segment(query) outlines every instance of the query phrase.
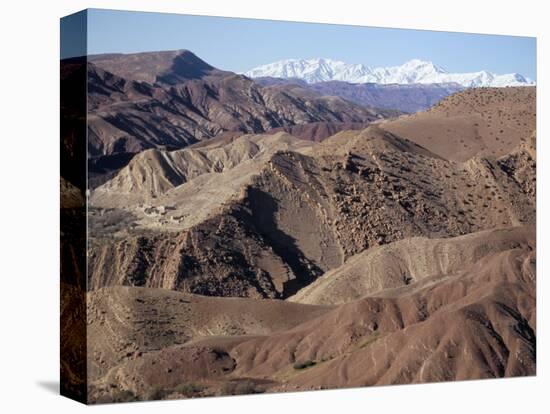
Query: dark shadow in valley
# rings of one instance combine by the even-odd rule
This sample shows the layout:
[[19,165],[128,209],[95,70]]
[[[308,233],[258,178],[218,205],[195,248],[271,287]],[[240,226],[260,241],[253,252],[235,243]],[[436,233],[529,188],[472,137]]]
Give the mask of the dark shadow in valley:
[[118,153],[93,157],[88,157],[88,183],[90,188],[92,189],[96,188],[112,178],[123,168],[129,163],[136,154],[132,152],[121,152],[123,153]]
[[272,248],[275,253],[289,266],[297,279],[287,281],[283,285],[282,297],[286,298],[294,294],[299,290],[310,283],[323,274],[323,270],[305,256],[298,247],[295,239],[284,232],[280,229],[276,220],[276,214],[279,208],[277,201],[269,194],[258,189],[248,188],[248,201],[251,213],[250,217],[244,217],[245,213],[241,210],[241,218],[244,222],[252,224],[255,229]]

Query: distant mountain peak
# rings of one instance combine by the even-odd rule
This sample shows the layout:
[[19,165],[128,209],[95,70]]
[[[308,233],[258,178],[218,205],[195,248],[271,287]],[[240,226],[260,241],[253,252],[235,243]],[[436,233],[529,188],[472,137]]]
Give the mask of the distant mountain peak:
[[399,66],[381,67],[371,67],[361,64],[350,64],[342,61],[325,58],[314,58],[310,59],[287,59],[254,68],[244,74],[252,78],[262,77],[283,78],[294,78],[302,80],[310,84],[329,81],[342,81],[352,83],[403,84],[411,84],[456,83],[464,87],[483,87],[492,86],[496,87],[534,85],[533,81],[517,73],[498,75],[485,70],[468,73],[449,73],[443,68],[430,61],[416,58],[408,61]]
[[424,70],[429,70],[435,73],[447,73],[447,71],[430,61],[418,59],[411,59],[399,67],[403,69],[407,68],[419,70],[423,69]]

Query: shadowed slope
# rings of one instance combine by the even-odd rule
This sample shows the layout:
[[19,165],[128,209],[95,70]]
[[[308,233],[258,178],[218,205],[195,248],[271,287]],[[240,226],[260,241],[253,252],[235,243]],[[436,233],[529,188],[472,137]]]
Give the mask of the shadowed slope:
[[129,54],[115,54],[93,55],[88,58],[93,64],[119,77],[131,80],[146,82],[150,84],[159,83],[175,84],[192,79],[200,79],[206,76],[215,76],[229,73],[217,69],[198,58],[195,54],[187,50],[177,50],[173,51],[148,52]]
[[92,156],[101,156],[124,152],[136,153],[149,148],[181,148],[227,131],[237,131],[243,133],[259,133],[275,128],[283,128],[315,122],[354,123],[367,123],[386,117],[395,115],[395,111],[369,109],[337,97],[324,97],[308,93],[295,93],[262,86],[243,76],[215,69],[188,51],[178,51],[125,55],[94,56],[88,65],[89,101],[89,151]]
[[[203,298],[162,290],[126,288],[110,288],[91,293],[89,326],[93,331],[90,356],[94,382],[93,399],[110,401],[122,389],[140,396],[160,385],[166,396],[220,395],[228,392],[227,383],[249,381],[249,392],[298,390],[533,375],[535,371],[535,261],[532,241],[489,253],[463,271],[435,280],[428,284],[413,284],[334,307],[317,307],[280,301],[255,301],[248,299]],[[489,242],[519,229],[480,233],[474,236]],[[197,384],[193,395],[186,394],[189,389],[181,384]],[[152,315],[157,323],[149,322]]]
[[[376,126],[364,130],[342,132],[313,147],[306,145],[294,150],[280,150],[246,160],[222,172],[204,173],[150,200],[150,205],[139,204],[143,192],[113,187],[106,194],[91,195],[99,209],[90,212],[91,236],[90,285],[92,289],[115,284],[159,287],[218,296],[288,297],[329,270],[337,268],[352,256],[368,248],[415,236],[434,237],[455,236],[482,230],[535,222],[534,188],[525,183],[534,182],[535,162],[524,150],[522,155],[504,159],[474,158],[464,163],[447,161],[412,142],[394,135]],[[298,145],[300,141],[285,135],[262,138],[245,137],[228,144],[197,150],[225,152],[235,144],[248,148],[254,139],[274,143],[279,139],[285,145]],[[150,176],[162,177],[166,174],[160,171]],[[145,194],[151,188],[145,185]]]

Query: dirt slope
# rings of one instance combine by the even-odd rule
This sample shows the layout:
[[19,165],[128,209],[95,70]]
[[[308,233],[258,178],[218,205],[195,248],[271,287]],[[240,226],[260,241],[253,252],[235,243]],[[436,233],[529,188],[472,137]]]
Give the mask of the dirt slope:
[[408,238],[385,245],[371,248],[350,258],[341,266],[328,272],[287,300],[294,302],[314,304],[344,304],[368,295],[381,294],[381,291],[403,287],[415,283],[420,285],[433,283],[439,279],[453,276],[467,271],[485,258],[513,248],[534,247],[534,227],[515,227],[496,230],[488,230],[453,238],[433,239],[422,237]]
[[[485,257],[469,270],[418,290],[412,285],[381,297],[369,297],[337,307],[332,312],[297,327],[288,332],[244,342],[231,350],[238,368],[236,374],[246,376],[260,376],[268,374],[272,378],[281,378],[284,388],[310,389],[314,388],[469,379],[533,374],[535,361],[535,312],[534,255],[531,245],[508,250]],[[294,361],[316,361],[317,365],[305,370],[289,369]]]
[[[304,146],[298,151],[284,150],[248,160],[220,173],[203,174],[150,200],[151,205],[135,204],[136,191],[131,198],[124,198],[125,188],[113,191],[116,196],[102,199],[97,210],[91,212],[90,287],[95,288],[116,284],[160,287],[218,296],[288,297],[327,271],[342,265],[348,258],[368,248],[415,236],[446,237],[506,226],[533,223],[535,218],[534,181],[535,161],[526,149],[517,147],[512,154],[499,159],[475,157],[463,163],[446,160],[408,140],[391,134],[376,125],[363,130],[342,132],[311,148]],[[289,140],[288,136],[280,135],[278,139]]]
[[[334,307],[317,307],[280,301],[254,301],[250,299],[205,298],[162,290],[127,288],[110,288],[91,293],[89,328],[93,332],[90,357],[94,381],[93,401],[111,400],[125,390],[134,395],[145,395],[157,386],[166,391],[156,398],[163,398],[234,393],[234,383],[247,383],[247,392],[297,390],[531,375],[535,373],[535,265],[533,240],[488,254],[464,271],[438,279],[427,285],[415,282],[403,287]],[[498,238],[508,239],[510,235],[523,230],[513,229],[479,233],[476,237],[487,240],[490,246]]]
[[[354,131],[342,131],[319,143],[305,142],[282,132],[274,135],[227,135],[185,151],[160,150],[145,154],[91,195],[95,203],[89,211],[90,238],[88,259],[89,365],[93,378],[89,401],[100,402],[186,397],[535,375],[536,371],[535,207],[536,159],[534,120],[534,88],[506,88],[464,92],[449,98],[432,111]],[[510,139],[491,141],[491,130],[481,131],[475,123],[491,114],[496,125],[504,124]],[[441,140],[434,144],[421,134],[433,127]],[[452,133],[454,125],[473,144],[466,147]],[[476,127],[488,148],[474,147]]]
[[[221,340],[235,336],[243,338],[270,334],[288,329],[328,312],[330,307],[293,304],[281,301],[228,298],[211,298],[174,292],[163,289],[150,289],[126,287],[112,287],[88,293],[87,311],[88,317],[88,350],[89,356],[88,373],[94,387],[100,388],[116,378],[119,365],[132,365],[151,358],[161,358],[186,345],[182,353],[188,357],[199,354],[207,358],[215,354],[214,350],[193,352],[193,341],[206,337]],[[206,375],[208,368],[203,366],[193,375]],[[186,370],[194,366],[193,361],[185,358]],[[209,364],[213,370],[218,363],[215,358]],[[96,399],[103,393],[98,392]]]
[[510,87],[508,88],[479,88],[471,89],[454,94],[444,99],[427,111],[407,116],[385,123],[383,127],[390,132],[410,139],[446,159],[463,162],[475,156],[488,156],[499,157],[508,153],[514,148],[529,139],[536,127],[536,87]]
[[101,207],[103,199],[108,206],[116,206],[116,199],[120,200],[121,205],[127,204],[129,200],[143,202],[147,202],[201,175],[211,173],[222,173],[254,159],[259,163],[281,150],[298,150],[310,146],[310,143],[296,139],[284,133],[278,133],[274,135],[244,135],[224,145],[216,141],[197,148],[187,148],[182,150],[170,151],[153,149],[144,151],[138,155],[110,181],[99,187],[93,192],[92,205]]

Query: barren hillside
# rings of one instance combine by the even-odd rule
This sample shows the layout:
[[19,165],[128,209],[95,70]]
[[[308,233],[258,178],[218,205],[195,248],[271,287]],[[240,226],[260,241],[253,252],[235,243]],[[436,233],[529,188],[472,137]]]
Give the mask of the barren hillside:
[[[368,108],[338,97],[320,95],[306,90],[282,91],[274,87],[263,86],[244,76],[214,68],[188,50],[129,54],[92,55],[87,63],[88,152],[90,157],[90,185],[95,187],[110,179],[116,171],[125,166],[134,155],[146,149],[181,149],[192,144],[213,138],[225,132],[260,133],[275,129],[290,131],[294,126],[318,123],[317,129],[305,128],[300,131],[302,138],[320,139],[326,136],[322,129],[341,130],[343,125],[360,124],[364,127],[373,121],[398,115],[399,111]],[[70,85],[71,77],[67,76],[65,84]],[[71,62],[65,62],[65,73]]]
[[428,111],[402,117],[384,124],[385,129],[398,135],[403,135],[439,155],[450,160],[463,162],[475,156],[491,157],[501,157],[531,137],[536,127],[536,87],[510,87],[508,88],[483,88],[471,89],[454,94],[442,100]]
[[383,295],[385,290],[401,288],[413,284],[417,286],[433,285],[443,279],[447,279],[468,272],[481,261],[505,251],[516,248],[532,249],[534,245],[534,227],[519,227],[488,230],[452,238],[432,239],[424,237],[415,237],[403,239],[389,244],[368,249],[348,259],[342,266],[328,272],[287,300],[294,302],[314,304],[343,304],[370,295]]
[[536,198],[535,92],[533,88],[481,89],[458,92],[427,112],[376,123],[360,129],[339,130],[320,141],[303,140],[285,132],[244,134],[233,131],[185,149],[156,148],[144,151],[90,194],[88,259],[89,363],[93,384],[89,398],[95,402],[169,398],[534,375],[536,362],[536,245],[535,240]]
[[[94,288],[114,284],[133,284],[217,295],[285,297],[322,274],[341,265],[350,257],[370,247],[414,236],[439,237],[455,236],[497,227],[534,223],[534,195],[515,176],[513,171],[521,170],[533,179],[535,171],[534,160],[524,151],[522,156],[500,159],[475,157],[464,163],[448,161],[407,140],[372,126],[363,131],[342,132],[314,147],[303,146],[300,151],[285,150],[246,160],[220,172],[202,174],[149,200],[146,206],[139,196],[152,194],[147,179],[134,180],[145,184],[142,194],[122,173],[98,189],[92,197],[93,206],[100,207],[90,213],[93,241],[90,259],[90,283]],[[153,166],[172,169],[171,164],[155,162],[144,167],[145,172]],[[162,177],[168,174],[161,168],[150,176]],[[289,136],[279,135],[266,138],[287,141]],[[108,231],[109,239],[100,238]],[[252,137],[243,137],[243,144]]]
[[[237,393],[236,383],[245,383],[246,392],[298,390],[528,375],[534,372],[535,357],[535,272],[533,239],[511,246],[511,235],[529,230],[508,229],[476,234],[480,247],[485,239],[490,245],[501,244],[501,249],[472,262],[465,258],[468,270],[438,278],[426,284],[414,281],[405,286],[334,307],[317,307],[286,302],[245,299],[205,298],[163,290],[128,288],[110,288],[91,293],[89,328],[96,339],[90,343],[93,384],[92,399],[96,401],[110,401],[123,395],[130,399],[139,394],[149,398],[151,389],[164,390],[153,398],[187,397]],[[403,243],[403,252],[412,256],[416,254],[416,246]]]

